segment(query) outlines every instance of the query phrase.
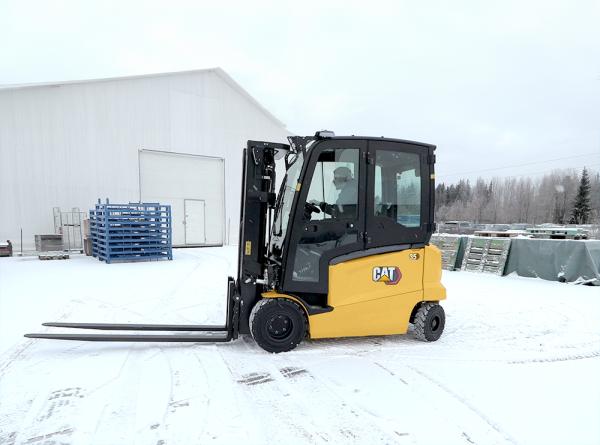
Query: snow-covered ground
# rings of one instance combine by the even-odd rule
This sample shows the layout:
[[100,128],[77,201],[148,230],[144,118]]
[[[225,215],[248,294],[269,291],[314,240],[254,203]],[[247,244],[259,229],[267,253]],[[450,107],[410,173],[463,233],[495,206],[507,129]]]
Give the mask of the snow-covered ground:
[[275,355],[264,352],[247,336],[228,344],[148,344],[67,342],[23,339],[24,332],[40,332],[42,321],[152,322],[157,323],[223,323],[227,274],[235,274],[235,248],[176,250],[174,261],[106,265],[83,255],[66,261],[40,261],[35,258],[0,258],[0,444],[266,444],[270,443],[361,444],[600,444],[600,288],[515,277],[500,277],[461,272],[445,272],[443,280],[448,289],[446,332],[437,343],[423,343],[406,336],[307,341],[290,353]]

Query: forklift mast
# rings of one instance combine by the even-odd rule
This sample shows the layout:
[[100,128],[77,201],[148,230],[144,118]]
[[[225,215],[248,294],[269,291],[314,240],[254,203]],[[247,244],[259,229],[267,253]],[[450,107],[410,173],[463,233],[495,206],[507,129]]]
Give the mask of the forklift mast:
[[239,329],[240,333],[249,333],[248,321],[250,312],[255,303],[259,299],[265,285],[267,250],[267,232],[270,228],[271,216],[276,201],[275,184],[276,180],[275,165],[275,157],[289,151],[290,145],[267,142],[255,141],[248,141],[247,146],[243,152],[243,172],[241,192],[239,239],[237,290],[240,297],[240,320]]

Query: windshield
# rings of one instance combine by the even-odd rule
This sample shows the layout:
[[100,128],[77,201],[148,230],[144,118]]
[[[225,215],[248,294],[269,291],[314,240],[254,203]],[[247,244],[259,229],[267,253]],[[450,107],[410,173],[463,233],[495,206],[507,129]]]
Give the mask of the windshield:
[[297,190],[298,181],[304,161],[304,155],[300,151],[291,162],[283,181],[278,200],[274,222],[272,228],[271,246],[270,251],[280,253],[283,241],[286,234],[290,212],[295,193]]

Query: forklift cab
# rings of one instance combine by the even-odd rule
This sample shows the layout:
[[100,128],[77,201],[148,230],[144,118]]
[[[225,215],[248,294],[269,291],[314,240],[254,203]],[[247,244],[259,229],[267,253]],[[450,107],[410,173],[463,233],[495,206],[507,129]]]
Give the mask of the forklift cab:
[[[314,304],[324,304],[329,290],[328,269],[332,261],[368,256],[376,252],[372,249],[395,251],[427,244],[433,228],[433,199],[433,146],[405,141],[376,138],[332,137],[316,141],[297,155],[282,184],[271,240],[270,253],[282,263],[282,278],[278,290],[287,293],[300,293]],[[337,177],[340,172],[346,176]]]

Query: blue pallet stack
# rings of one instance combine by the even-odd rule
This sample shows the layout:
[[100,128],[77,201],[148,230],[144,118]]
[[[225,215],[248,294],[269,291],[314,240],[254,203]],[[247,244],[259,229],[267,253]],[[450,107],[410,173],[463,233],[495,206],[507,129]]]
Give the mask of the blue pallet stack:
[[172,240],[171,209],[170,205],[162,205],[158,203],[140,203],[118,204],[101,203],[100,199],[94,209],[90,211],[90,233],[92,241],[92,255],[102,261],[109,263],[116,261],[145,261],[157,259],[167,259],[172,260]]

